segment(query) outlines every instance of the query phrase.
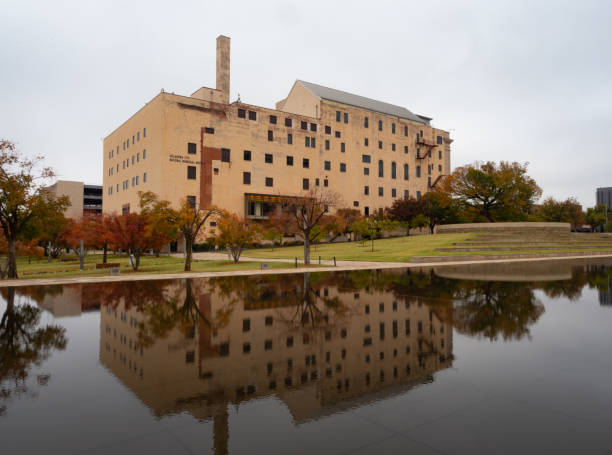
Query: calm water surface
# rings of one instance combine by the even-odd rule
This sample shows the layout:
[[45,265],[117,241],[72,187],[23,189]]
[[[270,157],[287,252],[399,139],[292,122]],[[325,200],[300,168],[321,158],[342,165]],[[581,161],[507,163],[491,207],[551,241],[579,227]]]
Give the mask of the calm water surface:
[[492,454],[612,454],[612,261],[585,260],[423,269],[323,273],[0,289],[0,454],[173,454],[236,453],[323,454],[329,453]]

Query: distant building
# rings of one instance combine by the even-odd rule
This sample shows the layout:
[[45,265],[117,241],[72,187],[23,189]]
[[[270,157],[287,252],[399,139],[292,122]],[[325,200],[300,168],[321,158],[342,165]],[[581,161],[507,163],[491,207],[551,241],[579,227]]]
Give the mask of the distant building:
[[78,219],[87,214],[102,214],[102,186],[84,184],[83,182],[58,180],[55,184],[51,185],[48,190],[57,197],[66,196],[70,199],[71,206],[66,209],[65,216],[74,219]]
[[597,188],[596,193],[596,204],[602,204],[606,205],[607,209],[612,209],[612,187],[606,187],[604,188]]

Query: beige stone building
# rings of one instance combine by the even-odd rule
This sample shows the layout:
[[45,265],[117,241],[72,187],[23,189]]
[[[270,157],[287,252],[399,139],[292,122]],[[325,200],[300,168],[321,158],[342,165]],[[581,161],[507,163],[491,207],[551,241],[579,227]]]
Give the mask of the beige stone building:
[[102,187],[95,185],[90,185],[77,181],[69,181],[60,180],[46,188],[50,193],[57,197],[68,196],[71,205],[65,210],[65,216],[77,220],[81,218],[86,214],[102,214]]
[[420,197],[438,182],[439,178],[450,172],[450,138],[448,132],[431,126],[431,119],[411,112],[405,108],[299,80],[295,82],[288,95],[272,109],[252,105],[239,101],[229,102],[230,72],[230,39],[221,35],[217,40],[217,88],[202,87],[189,96],[161,92],[104,139],[104,212],[138,211],[138,191],[152,191],[176,205],[183,199],[204,206],[213,204],[233,212],[255,218],[266,218],[281,196],[299,196],[312,189],[337,193],[341,200],[340,206],[359,209],[365,215],[391,205],[395,199],[410,196]]

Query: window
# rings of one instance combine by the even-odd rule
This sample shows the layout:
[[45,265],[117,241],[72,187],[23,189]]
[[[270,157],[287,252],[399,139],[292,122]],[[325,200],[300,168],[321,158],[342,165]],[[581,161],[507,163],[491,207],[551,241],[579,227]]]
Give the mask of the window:
[[368,174],[369,176],[369,167],[364,167],[363,170],[363,174],[367,176]]
[[288,133],[287,137],[287,141],[288,145],[291,145],[293,142],[292,138],[292,134],[290,133]]
[[143,173],[143,183],[147,182],[147,173],[145,173],[147,172]]
[[229,163],[230,161],[230,149],[221,148],[221,161]]
[[336,111],[336,121],[339,122],[341,121],[341,113],[340,111]]
[[364,128],[369,128],[369,119],[366,115],[366,117],[364,117]]
[[273,155],[271,154],[265,154],[265,163],[272,164],[273,162]]
[[382,131],[383,127],[383,123],[382,120],[379,120],[378,123],[378,130],[381,131]]
[[408,147],[406,144],[404,147],[404,153],[407,154],[408,154]]
[[369,186],[364,186],[364,195],[369,195]]
[[310,147],[310,137],[305,137],[305,145],[306,147]]
[[285,126],[288,127],[292,127],[292,119],[290,118],[285,118]]
[[187,178],[190,179],[195,180],[196,178],[196,167],[194,166],[188,166],[187,169]]
[[442,136],[438,135],[436,139],[436,143],[439,145],[441,145],[443,143],[442,140]]
[[396,179],[396,162],[392,162],[391,165],[391,177],[392,179]]
[[409,168],[408,164],[404,164],[403,166],[404,180],[409,180]]
[[186,198],[187,203],[190,208],[195,208],[196,204],[196,196],[190,195],[189,194]]
[[205,127],[205,133],[208,134],[214,134],[214,128],[210,127]]
[[345,143],[343,141],[341,144],[341,152],[344,153],[345,153],[346,149]]
[[378,187],[378,194],[379,196],[383,196],[384,195],[384,191],[383,187]]
[[197,150],[197,145],[194,143],[188,143],[188,154],[196,154]]
[[270,115],[269,118],[269,123],[272,124],[277,124],[277,116],[273,115]]
[[404,126],[404,136],[408,136],[408,127],[406,126]]
[[131,158],[132,166],[135,162],[135,157],[133,154]]
[[146,150],[147,149],[143,150],[143,155],[142,153],[143,160],[146,159]]
[[135,137],[133,134],[132,139],[132,145],[134,145],[135,141]]
[[314,148],[315,148],[316,144],[316,139],[317,138],[313,137],[311,139],[311,147]]
[[340,172],[341,172],[345,173],[346,171],[346,164],[344,163],[340,163]]
[[340,138],[341,136],[341,132],[339,131],[335,131],[335,136],[336,138]]
[[395,198],[397,197],[396,190],[394,187],[392,190],[392,197]]
[[147,137],[146,136],[146,128],[147,127],[143,128],[143,138]]
[[327,126],[329,125],[325,126],[324,130],[325,132],[325,134],[331,134],[331,126]]
[[315,181],[315,186],[320,186],[320,182],[319,178],[316,178]]
[[428,175],[431,175],[431,170],[432,172],[433,165],[428,165]]
[[420,199],[421,197],[421,192],[419,191],[417,191],[417,199]]
[[364,214],[365,216],[369,216],[369,207],[364,207]]
[[305,121],[301,121],[301,129],[303,130],[307,130],[308,128],[308,123]]
[[324,161],[324,170],[329,171],[331,170],[331,162],[329,161]]
[[421,177],[421,166],[417,165],[416,168],[416,177],[419,178]]
[[237,112],[239,118],[246,118],[246,111],[243,109],[239,108]]
[[404,190],[404,198],[409,198],[409,190]]
[[249,172],[243,172],[243,184],[248,185],[252,184],[251,183],[251,173]]
[[267,137],[268,135],[268,141],[273,141],[273,132],[272,130],[268,130]]
[[442,172],[442,165],[438,165],[438,172]]
[[378,148],[381,149],[383,148],[383,143],[382,141],[378,141]]
[[330,150],[330,141],[326,139],[325,142],[325,150]]
[[368,138],[364,138],[364,144],[367,148],[369,145],[369,140]]
[[309,188],[309,179],[305,178],[304,177],[302,184],[303,190],[308,190]]
[[312,132],[316,132],[317,130],[317,124],[313,123],[310,123],[310,131]]
[[442,150],[439,150],[438,153],[438,159],[442,159]]
[[249,120],[256,120],[257,116],[256,112],[254,111],[248,111],[248,116]]
[[378,163],[378,177],[381,177],[381,179],[384,175],[384,165],[382,160],[379,160]]
[[362,154],[362,162],[365,163],[369,163],[371,162],[371,158],[370,155],[368,155],[364,154],[363,156]]
[[395,130],[396,128],[395,123],[392,123],[392,129],[391,127],[392,133],[393,134],[395,134]]
[[344,123],[348,123],[348,114],[346,111],[343,115],[344,119]]
[[324,179],[324,187],[328,187],[329,181],[328,183],[328,179]]
[[251,151],[249,150],[244,150],[243,153],[243,157],[244,161],[251,161]]
[[392,143],[392,151],[396,151],[396,144],[394,143]]
[[269,177],[266,177],[265,180],[265,186],[268,187],[273,187],[273,178]]
[[287,166],[293,166],[293,156],[287,156],[286,158],[286,162]]
[[354,207],[359,207],[359,201],[354,201],[353,203]]
[[309,159],[307,158],[303,158],[303,168],[309,168]]

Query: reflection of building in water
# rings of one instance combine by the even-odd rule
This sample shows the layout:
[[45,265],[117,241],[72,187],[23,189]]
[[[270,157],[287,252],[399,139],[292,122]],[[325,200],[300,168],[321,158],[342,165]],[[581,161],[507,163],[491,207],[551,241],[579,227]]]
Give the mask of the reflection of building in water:
[[565,259],[564,261],[542,261],[499,263],[479,264],[468,264],[434,267],[435,272],[438,276],[451,279],[470,280],[523,282],[540,281],[568,280],[572,279],[572,268],[575,264]]
[[[186,411],[201,419],[226,415],[226,405],[273,394],[285,402],[298,423],[391,394],[402,392],[417,384],[432,381],[434,373],[452,365],[452,330],[450,325],[441,321],[436,312],[417,299],[396,300],[390,292],[339,291],[335,285],[319,284],[312,292],[313,299],[307,304],[300,298],[289,298],[278,290],[270,289],[264,302],[248,301],[233,295],[221,295],[217,289],[195,291],[197,305],[204,318],[196,325],[180,324],[164,338],[155,339],[149,347],[141,347],[139,340],[143,341],[152,308],[139,312],[120,303],[115,309],[108,306],[101,309],[100,361],[158,415]],[[293,286],[302,292],[301,282],[295,281]]]
[[79,316],[84,312],[96,310],[100,307],[98,296],[92,294],[89,287],[78,284],[74,285],[60,285],[42,286],[24,287],[19,289],[19,295],[28,295],[41,308],[51,313],[55,318]]
[[599,301],[602,306],[612,306],[612,279],[608,275],[607,280],[607,288],[605,285],[599,288],[598,293],[599,291]]

